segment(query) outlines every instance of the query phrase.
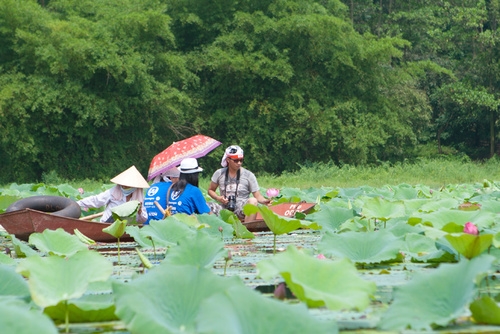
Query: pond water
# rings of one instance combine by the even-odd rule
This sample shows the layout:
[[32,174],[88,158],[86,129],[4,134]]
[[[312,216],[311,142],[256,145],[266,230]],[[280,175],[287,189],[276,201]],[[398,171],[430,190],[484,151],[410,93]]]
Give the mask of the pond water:
[[[377,287],[377,291],[369,307],[361,312],[349,311],[332,311],[325,308],[310,309],[310,313],[315,317],[323,319],[336,319],[341,333],[383,333],[374,329],[381,315],[387,308],[392,299],[395,288],[405,284],[411,280],[413,274],[417,272],[429,272],[435,269],[431,265],[406,262],[389,265],[379,265],[357,269],[363,279],[375,282]],[[279,285],[280,279],[273,282],[263,280],[257,276],[256,263],[273,256],[273,234],[269,232],[258,232],[254,240],[230,239],[224,239],[225,247],[232,252],[232,260],[227,267],[223,259],[218,260],[213,266],[212,271],[218,275],[235,276],[240,277],[244,284],[272,298],[275,286]],[[118,262],[117,244],[96,244],[95,249],[114,263],[113,278],[123,281],[128,281],[147,272],[134,249],[139,246],[135,242],[120,243],[120,258]],[[318,231],[300,230],[286,235],[277,236],[277,252],[283,251],[290,245],[294,245],[298,248],[307,249],[313,254],[317,254],[316,246],[322,237]],[[71,333],[128,333],[122,323],[118,321],[109,323],[71,324]],[[459,320],[455,326],[449,327],[442,331],[448,333],[500,333],[500,326],[477,326],[470,322],[468,314],[464,314]],[[154,264],[159,264],[165,256],[166,248],[142,248],[141,252]],[[0,231],[0,246],[3,251],[13,248],[10,240],[5,237],[6,233]],[[500,280],[495,274],[488,289],[496,293],[500,290]],[[288,291],[288,298],[283,302],[290,303],[299,303]]]

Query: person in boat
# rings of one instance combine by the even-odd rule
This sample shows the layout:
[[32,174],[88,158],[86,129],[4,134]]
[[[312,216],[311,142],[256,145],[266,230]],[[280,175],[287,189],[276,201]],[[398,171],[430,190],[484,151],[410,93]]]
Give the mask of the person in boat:
[[194,214],[199,214],[210,213],[210,209],[207,204],[204,196],[198,187],[199,181],[199,173],[204,170],[198,164],[197,159],[193,158],[187,158],[182,160],[178,170],[180,174],[177,182],[161,182],[153,184],[148,190],[145,198],[144,205],[148,213],[148,218],[147,225],[152,220],[163,220],[167,215],[179,213]]
[[179,180],[180,172],[178,168],[177,167],[173,167],[162,173],[153,180],[153,186],[155,183],[166,182],[170,182],[174,183],[178,181]]
[[[208,195],[218,202],[210,202],[209,205],[213,213],[218,215],[221,209],[227,209],[234,212],[240,219],[248,222],[255,219],[256,214],[245,216],[243,212],[243,206],[247,204],[257,205],[258,204],[269,204],[271,200],[264,197],[260,192],[260,188],[257,180],[254,174],[250,171],[242,167],[244,156],[243,150],[238,145],[231,145],[226,149],[221,161],[222,168],[218,169],[212,176],[208,191]],[[219,187],[220,195],[216,192]],[[254,197],[249,197],[251,193]]]
[[96,208],[105,207],[103,214],[100,220],[102,222],[111,223],[114,221],[112,214],[111,209],[132,200],[138,200],[141,204],[137,213],[136,219],[138,223],[144,223],[148,217],[147,210],[143,207],[144,195],[144,189],[149,188],[149,184],[140,173],[135,166],[131,166],[131,167],[113,178],[109,180],[117,185],[99,194],[81,199],[82,200],[76,201],[83,210],[87,210],[90,208]]

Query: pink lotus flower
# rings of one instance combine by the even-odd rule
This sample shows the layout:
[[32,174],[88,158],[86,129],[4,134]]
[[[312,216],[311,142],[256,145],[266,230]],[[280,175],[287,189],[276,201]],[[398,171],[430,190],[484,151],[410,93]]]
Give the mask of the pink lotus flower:
[[286,298],[286,286],[284,282],[281,282],[276,288],[274,292],[274,297],[278,299],[282,300]]
[[471,222],[467,222],[464,227],[464,228],[463,232],[468,234],[477,235],[479,234],[479,232],[476,226]]
[[327,258],[322,254],[321,253],[316,256],[316,257],[321,260],[323,260]]
[[268,198],[273,198],[278,196],[280,191],[278,190],[280,189],[274,188],[269,188],[268,190],[267,188],[266,194]]
[[82,188],[78,188],[78,190],[80,194],[84,194],[84,189]]

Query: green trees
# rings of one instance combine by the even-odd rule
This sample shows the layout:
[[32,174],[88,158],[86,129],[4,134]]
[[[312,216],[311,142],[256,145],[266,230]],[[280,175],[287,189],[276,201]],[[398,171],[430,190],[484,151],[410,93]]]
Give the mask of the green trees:
[[[340,164],[360,164],[416,157],[420,144],[430,143],[454,147],[474,157],[492,156],[496,141],[499,79],[497,28],[499,0],[442,2],[426,1],[394,1],[285,0],[199,1],[187,0],[161,1],[75,0],[26,1],[0,0],[3,10],[0,15],[0,182],[32,181],[51,170],[66,178],[106,178],[134,164],[145,174],[153,156],[174,141],[200,132],[218,139],[226,146],[233,143],[241,144],[250,158],[245,165],[256,171],[279,173],[309,162],[330,161]],[[217,167],[218,157],[207,159],[204,167],[209,170]]]

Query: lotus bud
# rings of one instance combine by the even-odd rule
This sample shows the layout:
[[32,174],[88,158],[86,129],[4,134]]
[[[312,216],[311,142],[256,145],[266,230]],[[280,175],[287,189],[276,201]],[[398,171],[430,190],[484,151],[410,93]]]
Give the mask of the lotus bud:
[[276,288],[274,292],[274,297],[278,299],[283,300],[286,298],[286,286],[284,282],[281,282]]
[[268,198],[273,198],[278,196],[280,191],[278,190],[280,189],[274,188],[269,188],[268,190],[267,188],[266,194]]
[[221,234],[223,232],[223,228],[220,226],[219,225],[218,229]]
[[84,194],[84,189],[80,187],[79,189],[78,187],[78,190],[80,194]]
[[327,258],[322,254],[321,253],[317,255],[317,258],[321,260],[323,260]]
[[467,222],[464,227],[464,228],[463,232],[468,234],[477,235],[479,234],[479,232],[476,226],[471,222]]

